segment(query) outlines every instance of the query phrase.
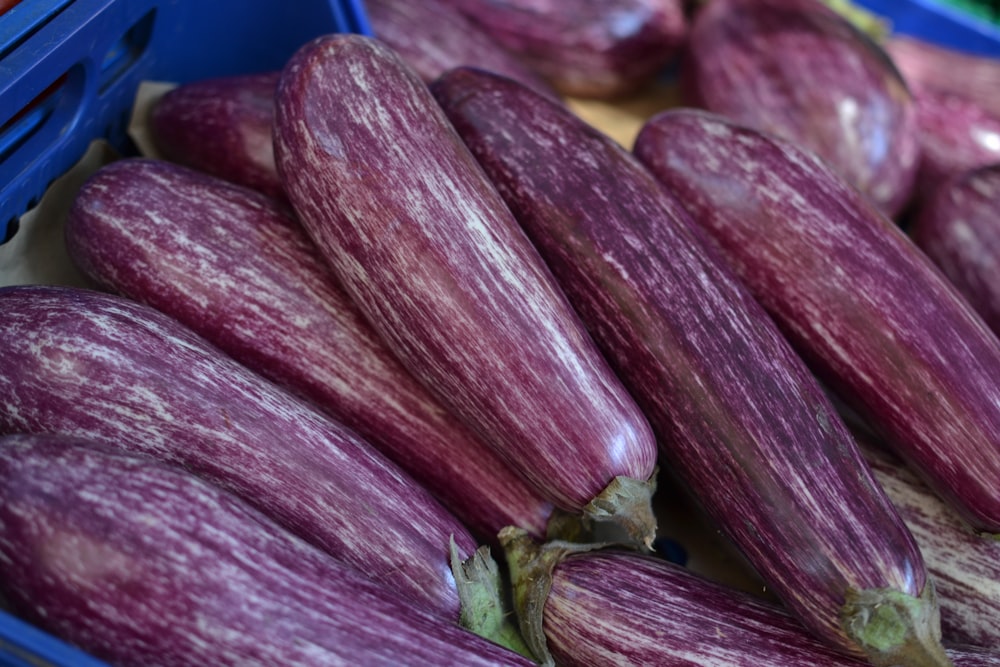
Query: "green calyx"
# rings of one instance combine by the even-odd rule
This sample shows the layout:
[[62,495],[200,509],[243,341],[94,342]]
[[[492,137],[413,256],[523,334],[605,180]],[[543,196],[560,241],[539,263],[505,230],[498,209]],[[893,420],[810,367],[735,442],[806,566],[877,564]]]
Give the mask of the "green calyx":
[[547,528],[547,540],[580,543],[597,543],[614,542],[626,547],[649,551],[656,534],[657,523],[652,504],[652,498],[656,488],[656,471],[645,481],[623,476],[617,477],[578,514],[573,514],[559,510],[554,511]]
[[929,580],[919,598],[894,589],[850,590],[841,613],[842,625],[847,635],[876,667],[889,667],[900,665],[911,667],[948,667],[952,665],[941,644],[939,613],[933,584]]

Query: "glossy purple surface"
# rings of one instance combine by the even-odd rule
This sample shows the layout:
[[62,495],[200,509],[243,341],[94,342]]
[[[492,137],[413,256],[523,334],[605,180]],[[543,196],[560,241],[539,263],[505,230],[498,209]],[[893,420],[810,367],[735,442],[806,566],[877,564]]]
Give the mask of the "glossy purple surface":
[[148,119],[149,131],[158,152],[163,158],[261,191],[271,196],[282,197],[282,188],[275,169],[272,136],[274,95],[280,71],[192,81],[181,85],[165,93],[153,106]]
[[826,159],[849,181],[872,198],[887,215],[897,215],[909,201],[917,171],[919,154],[916,119],[910,94],[885,54],[835,12],[817,0],[713,0],[702,7],[694,16],[685,54],[684,84],[690,103],[788,139]]
[[551,507],[418,383],[395,359],[347,296],[294,216],[281,203],[212,177],[162,161],[135,159],[117,161],[99,170],[78,192],[66,224],[67,245],[73,262],[104,287],[146,303],[178,319],[242,363],[308,399],[381,450],[437,496],[482,539],[493,539],[505,525],[517,525],[542,538]]
[[997,163],[954,175],[928,198],[914,215],[908,232],[914,241],[944,273],[969,302],[995,334],[1000,335],[1000,224],[1000,155]]
[[177,321],[145,305],[123,298],[81,288],[19,286],[0,289],[0,358],[4,359],[0,382],[0,433],[64,433],[178,464],[235,493],[301,537],[457,622],[459,602],[448,559],[450,539],[453,535],[464,558],[478,546],[465,528],[418,484],[356,434],[303,401],[242,366]]
[[[848,667],[869,664],[830,650],[783,609],[741,592],[729,589],[662,560],[630,553],[608,551],[573,555],[557,565],[543,615],[545,632],[557,664],[569,667],[593,667],[601,665],[667,665],[679,667]],[[1000,653],[957,647],[947,650],[956,667],[974,667],[1000,664]]]
[[53,633],[114,664],[151,666],[390,665],[529,665],[533,663],[469,633],[375,583],[288,532],[234,496],[176,467],[94,446],[85,440],[67,437],[18,435],[0,438],[0,558],[5,566],[0,588],[21,613]]
[[605,353],[656,429],[665,465],[749,558],[771,588],[815,631],[836,645],[849,646],[838,621],[846,589],[894,588],[916,596],[924,587],[925,571],[916,546],[884,494],[877,487],[847,430],[809,371],[758,304],[728,271],[706,254],[692,232],[686,212],[632,155],[558,106],[507,80],[465,68],[451,72],[432,85],[432,91],[550,266]]
[[492,37],[546,78],[563,94],[581,97],[607,98],[632,92],[651,80],[678,57],[687,29],[681,0],[490,0],[445,0],[476,22]]
[[635,152],[690,211],[698,226],[772,316],[817,374],[888,441],[976,530],[1000,533],[1000,342],[924,255],[899,228],[819,159],[789,143],[704,112],[677,109],[652,118],[638,135]]
[[579,511],[619,475],[646,481],[654,470],[656,445],[646,420],[608,366],[542,260],[415,72],[379,41],[357,36],[340,35],[317,39],[299,50],[286,67],[279,87],[275,142],[279,171],[299,217],[357,305],[405,366],[548,499],[567,511]]
[[366,0],[365,6],[374,36],[392,48],[428,83],[447,70],[460,66],[478,67],[515,79],[557,100],[557,95],[550,85],[539,75],[446,0]]

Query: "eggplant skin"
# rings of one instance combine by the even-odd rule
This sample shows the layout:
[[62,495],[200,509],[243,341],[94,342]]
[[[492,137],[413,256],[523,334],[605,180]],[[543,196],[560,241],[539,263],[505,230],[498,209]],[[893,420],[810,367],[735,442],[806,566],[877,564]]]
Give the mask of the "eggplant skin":
[[1000,154],[996,163],[959,173],[944,181],[913,215],[908,231],[911,238],[943,272],[995,334],[1000,335],[1000,281],[996,280],[1000,272],[1000,225],[996,224],[1000,206]]
[[[787,610],[746,593],[721,586],[686,569],[653,557],[618,551],[602,551],[571,555],[554,567],[551,588],[544,603],[544,630],[556,664],[568,667],[594,667],[602,665],[669,665],[699,667],[748,667],[761,664],[776,667],[860,667],[869,663],[833,651],[804,628]],[[1000,664],[1000,653],[965,647],[947,647],[947,653],[957,667]]]
[[887,443],[978,532],[1000,534],[1000,341],[919,248],[895,225],[819,158],[792,143],[702,110],[671,110],[651,118],[639,133],[634,152],[669,190],[685,204],[707,242],[730,265],[823,382],[886,439]]
[[374,36],[397,52],[428,84],[446,71],[455,67],[468,66],[484,69],[512,78],[553,99],[560,98],[548,82],[535,72],[446,0],[422,0],[416,3],[409,0],[366,0],[365,5]]
[[17,434],[0,438],[0,557],[5,564],[0,588],[22,616],[100,658],[122,666],[289,665],[532,665],[530,661],[486,641],[412,603],[296,537],[236,497],[181,469],[143,456],[129,455],[70,436]]
[[280,199],[284,192],[274,162],[272,132],[274,95],[281,71],[265,72],[197,80],[180,85],[168,91],[153,104],[149,117],[149,130],[156,150],[162,158],[254,189]]
[[303,225],[362,312],[404,365],[551,503],[572,514],[582,511],[618,477],[647,482],[656,467],[656,442],[644,416],[609,367],[550,272],[417,74],[383,43],[358,35],[331,35],[304,45],[287,63],[279,86],[275,135],[277,163],[289,197]]
[[845,178],[871,198],[889,217],[901,213],[911,198],[919,166],[919,146],[915,111],[911,94],[886,53],[835,11],[815,0],[713,0],[696,11],[689,33],[682,75],[685,104],[703,108],[789,140],[823,157]]
[[544,536],[551,507],[418,383],[383,344],[339,284],[292,213],[281,202],[206,174],[161,160],[136,158],[119,160],[101,168],[78,190],[66,221],[65,234],[70,258],[83,272],[106,289],[147,304],[177,319],[243,364],[305,398],[353,430],[412,475],[483,540],[492,540],[505,525],[518,525],[538,537]]
[[519,57],[563,95],[585,98],[608,99],[634,92],[650,81],[679,56],[687,31],[681,0],[492,0],[445,0],[476,23],[497,42]]
[[88,289],[53,286],[16,286],[0,289],[0,355],[4,359],[0,381],[0,433],[64,433],[178,464],[233,492],[299,536],[449,618],[458,621],[460,603],[449,561],[449,544],[453,536],[462,558],[472,554],[478,545],[467,529],[420,485],[353,432],[300,399],[243,366],[174,319],[137,301]]
[[576,117],[513,81],[466,68],[449,72],[432,85],[433,93],[548,263],[599,345],[654,427],[665,466],[749,560],[772,589],[813,631],[844,651],[860,651],[859,642],[844,630],[842,616],[848,591],[892,590],[916,599],[925,588],[926,571],[916,544],[868,469],[851,436],[814,377],[766,313],[725,266],[710,255],[694,233],[687,212],[632,155]]

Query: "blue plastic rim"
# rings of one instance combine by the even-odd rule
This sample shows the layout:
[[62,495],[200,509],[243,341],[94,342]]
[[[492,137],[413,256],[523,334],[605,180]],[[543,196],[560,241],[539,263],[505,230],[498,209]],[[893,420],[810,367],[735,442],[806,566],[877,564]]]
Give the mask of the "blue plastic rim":
[[124,153],[130,151],[126,130],[137,87],[142,79],[181,82],[207,77],[279,69],[297,48],[314,37],[335,31],[371,34],[361,0],[296,0],[293,12],[286,2],[271,0],[23,0],[0,18],[0,242],[6,241],[14,231],[17,218],[36,204],[51,182],[77,162],[93,139],[104,138]]

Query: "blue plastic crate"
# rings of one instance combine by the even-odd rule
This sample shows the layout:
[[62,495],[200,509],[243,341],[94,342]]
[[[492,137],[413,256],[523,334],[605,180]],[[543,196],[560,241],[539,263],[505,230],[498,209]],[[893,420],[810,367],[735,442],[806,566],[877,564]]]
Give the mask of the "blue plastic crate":
[[985,56],[1000,57],[1000,27],[938,0],[853,0],[859,5],[890,20],[894,32],[919,38],[962,51]]
[[141,79],[183,82],[199,78],[279,68],[298,46],[323,32],[369,32],[361,0],[297,0],[292,8],[288,2],[253,0],[23,0],[0,19],[0,243],[9,238],[18,217],[35,204],[53,180],[68,170],[84,153],[91,140],[103,137],[122,151],[128,148],[126,130],[135,93]]

